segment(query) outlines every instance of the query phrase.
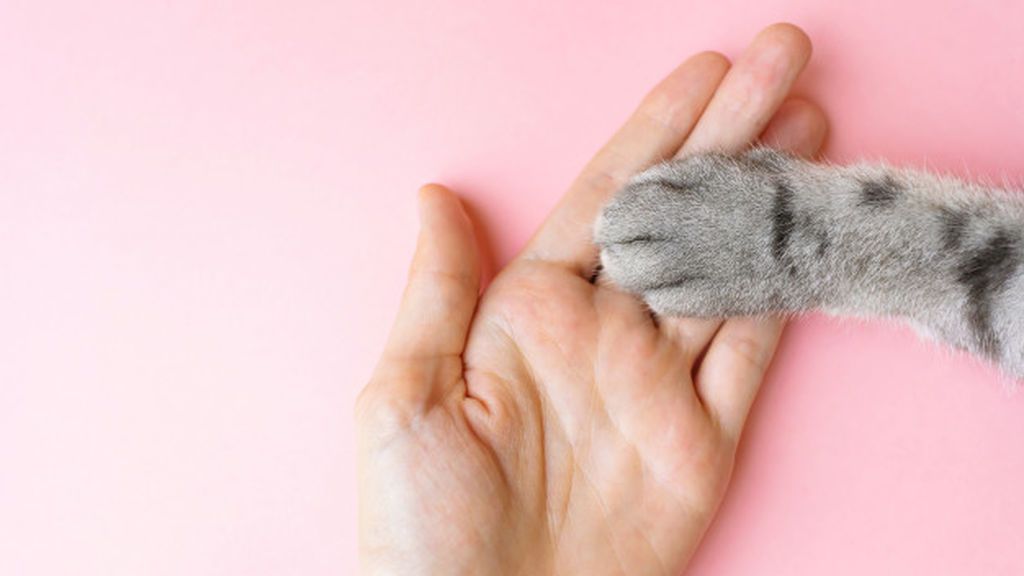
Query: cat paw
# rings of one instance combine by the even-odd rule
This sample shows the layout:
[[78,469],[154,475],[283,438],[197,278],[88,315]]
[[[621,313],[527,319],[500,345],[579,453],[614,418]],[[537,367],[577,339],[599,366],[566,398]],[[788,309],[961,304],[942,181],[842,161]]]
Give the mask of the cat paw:
[[594,240],[599,247],[603,273],[622,289],[639,294],[656,313],[692,316],[718,316],[755,313],[769,306],[767,299],[774,291],[770,284],[778,266],[772,255],[779,242],[772,228],[777,221],[776,191],[777,175],[794,159],[771,149],[757,149],[738,155],[706,153],[659,164],[635,176],[605,207],[596,225]]

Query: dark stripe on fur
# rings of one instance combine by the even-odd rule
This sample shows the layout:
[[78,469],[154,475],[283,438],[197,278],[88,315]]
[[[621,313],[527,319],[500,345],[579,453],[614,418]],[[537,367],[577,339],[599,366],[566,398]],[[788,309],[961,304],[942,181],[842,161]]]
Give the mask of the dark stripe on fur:
[[982,352],[991,357],[998,357],[1000,342],[991,325],[992,304],[995,297],[999,294],[1015,271],[1018,265],[1016,250],[1017,241],[1007,230],[999,230],[988,242],[985,246],[970,253],[961,263],[958,269],[958,281],[968,289],[968,320]]
[[628,245],[638,243],[650,243],[665,242],[669,241],[668,239],[658,238],[651,235],[642,235],[615,242],[616,245]]
[[818,242],[816,254],[819,258],[825,256],[831,246],[831,239],[826,230],[819,230],[816,234]]
[[892,177],[888,175],[879,180],[866,181],[862,184],[860,205],[875,208],[884,208],[892,205],[900,195],[902,188]]
[[792,207],[794,192],[785,182],[775,182],[776,192],[772,208],[772,255],[777,261],[782,260],[785,255],[794,226],[795,219]]
[[643,287],[643,292],[648,292],[681,287],[685,284],[697,280],[707,279],[707,277],[703,275],[684,275],[675,279]]
[[676,181],[670,178],[662,178],[653,183],[661,187],[667,188],[680,193],[690,193],[693,191],[690,187],[683,185]]

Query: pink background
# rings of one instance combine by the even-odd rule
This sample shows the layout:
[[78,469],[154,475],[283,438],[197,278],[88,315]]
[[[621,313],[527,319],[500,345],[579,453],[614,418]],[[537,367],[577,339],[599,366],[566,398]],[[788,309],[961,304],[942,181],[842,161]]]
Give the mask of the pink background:
[[[426,180],[446,182],[470,201],[500,263],[511,257],[585,161],[655,81],[694,50],[713,48],[734,56],[761,26],[784,18],[805,27],[817,50],[798,92],[819,99],[833,119],[830,159],[881,158],[999,180],[1024,176],[1024,2],[1000,1],[787,0],[611,3],[532,1],[528,2],[123,1],[87,2],[6,1],[0,4],[0,575],[347,574],[355,572],[353,400],[372,368],[397,304],[416,231],[414,190]],[[693,567],[694,574],[1007,574],[1024,572],[1024,396],[1012,393],[991,369],[917,341],[906,329],[814,317],[791,327],[742,446],[733,488]]]

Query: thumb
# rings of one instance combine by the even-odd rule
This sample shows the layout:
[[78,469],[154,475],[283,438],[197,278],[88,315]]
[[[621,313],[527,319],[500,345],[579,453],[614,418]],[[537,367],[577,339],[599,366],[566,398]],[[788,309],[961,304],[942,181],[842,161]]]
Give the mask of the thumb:
[[384,389],[379,391],[395,401],[407,400],[419,408],[440,396],[461,379],[462,369],[461,356],[478,299],[480,266],[479,255],[471,222],[457,197],[443,186],[431,184],[420,189],[419,204],[421,228],[402,301],[375,379]]

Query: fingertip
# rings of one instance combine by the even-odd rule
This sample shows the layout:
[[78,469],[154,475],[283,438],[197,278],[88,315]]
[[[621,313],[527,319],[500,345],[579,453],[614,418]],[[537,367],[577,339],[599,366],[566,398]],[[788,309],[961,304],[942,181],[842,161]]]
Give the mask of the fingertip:
[[684,65],[688,64],[715,69],[727,69],[731,64],[729,58],[720,52],[711,50],[699,52],[688,58]]
[[429,208],[436,203],[448,203],[453,195],[451,191],[441,184],[433,183],[426,183],[419,188],[417,193],[418,201],[421,211]]
[[710,83],[714,89],[732,66],[731,60],[723,54],[716,51],[709,50],[696,53],[685,60],[668,76],[663,84],[672,85],[672,91],[676,93],[674,97],[678,97],[678,92],[692,86],[695,78],[704,79]]
[[818,153],[824,146],[828,139],[830,130],[830,126],[827,115],[823,109],[812,102],[804,101],[806,107],[802,113],[806,115],[804,121],[814,136],[813,143],[813,148],[808,156],[812,156]]
[[811,40],[805,31],[796,25],[788,22],[777,22],[766,27],[757,35],[757,40],[765,40],[782,44],[788,48],[794,53],[802,55],[805,59],[810,57],[813,49]]
[[418,191],[418,201],[421,225],[425,225],[432,220],[432,215],[440,214],[442,218],[447,220],[455,216],[465,226],[471,226],[470,219],[460,198],[444,185],[436,183],[428,183],[421,186]]
[[693,103],[683,96],[694,92],[697,87],[702,87],[705,97],[696,112],[701,111],[731,66],[729,59],[721,53],[713,51],[704,51],[691,56],[679,65],[647,94],[640,108],[648,116],[657,119],[664,124],[672,127],[684,136],[697,118],[697,114],[680,115],[680,110],[690,110],[694,108]]
[[418,194],[421,200],[439,196],[450,195],[451,193],[444,185],[432,182],[428,182],[419,187]]
[[429,182],[418,189],[420,230],[416,253],[412,262],[413,267],[454,271],[466,276],[475,277],[479,275],[479,256],[472,222],[459,197],[445,186]]
[[829,128],[827,116],[820,106],[813,102],[799,97],[786,99],[777,111],[761,136],[761,141],[770,146],[787,150],[799,156],[812,157],[819,151],[827,139]]

